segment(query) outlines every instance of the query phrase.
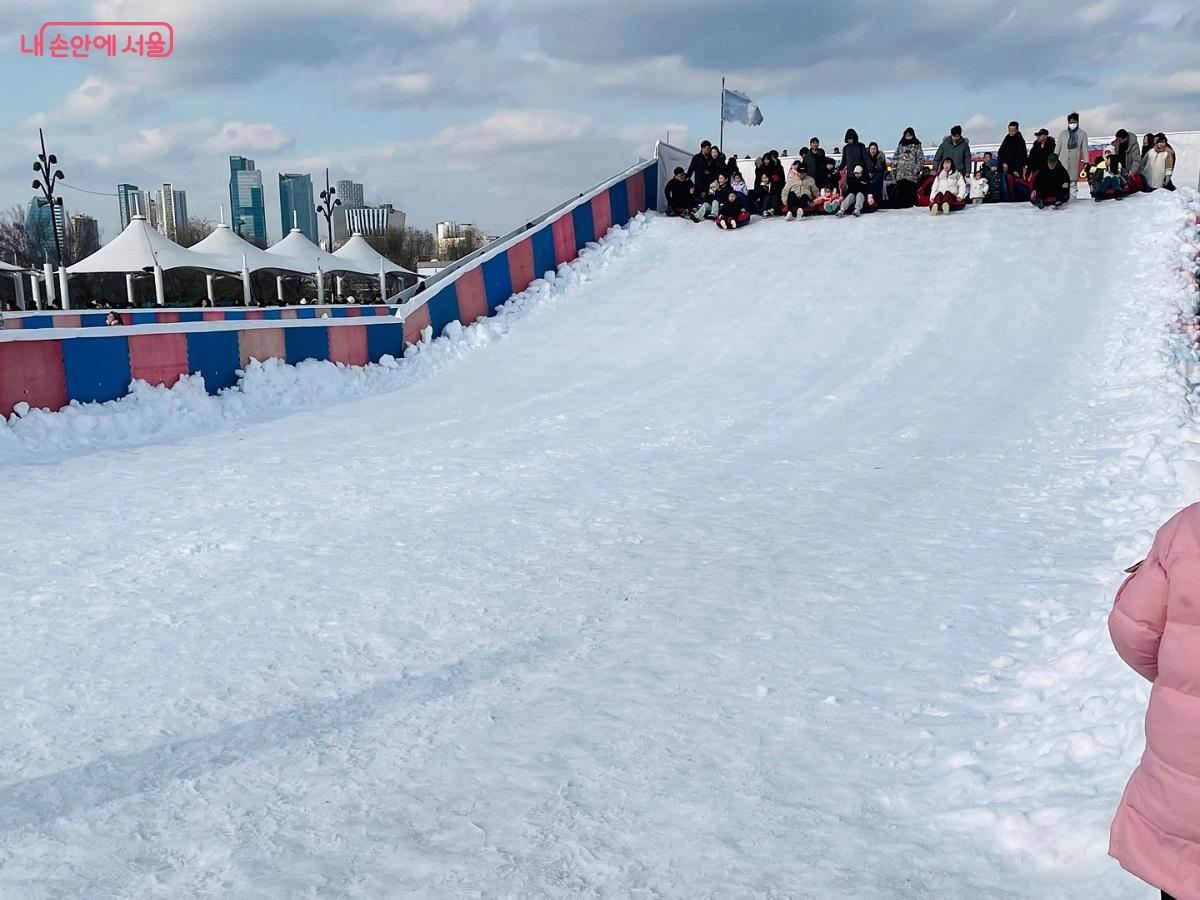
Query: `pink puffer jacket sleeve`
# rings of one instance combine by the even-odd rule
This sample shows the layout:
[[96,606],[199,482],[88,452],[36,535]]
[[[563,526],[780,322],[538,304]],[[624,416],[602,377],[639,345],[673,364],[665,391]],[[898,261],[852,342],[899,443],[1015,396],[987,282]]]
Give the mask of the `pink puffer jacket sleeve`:
[[1149,556],[1124,583],[1118,592],[1108,622],[1112,641],[1119,655],[1133,669],[1147,679],[1153,682],[1158,675],[1158,652],[1166,621],[1168,584],[1167,574],[1162,562],[1166,544],[1169,540],[1168,526],[1159,531]]

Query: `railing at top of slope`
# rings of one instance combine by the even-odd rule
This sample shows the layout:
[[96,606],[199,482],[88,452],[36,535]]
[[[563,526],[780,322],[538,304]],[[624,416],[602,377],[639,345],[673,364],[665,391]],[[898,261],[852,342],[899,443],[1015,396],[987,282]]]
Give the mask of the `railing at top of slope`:
[[[617,175],[604,180],[515,229],[451,264],[423,282],[388,297],[386,302],[390,304],[400,303],[401,307],[397,314],[402,318],[406,317],[459,277],[520,242],[543,226],[549,224],[634,175],[657,165],[657,153],[654,159],[640,160]],[[647,199],[647,208],[653,208],[654,204]]]

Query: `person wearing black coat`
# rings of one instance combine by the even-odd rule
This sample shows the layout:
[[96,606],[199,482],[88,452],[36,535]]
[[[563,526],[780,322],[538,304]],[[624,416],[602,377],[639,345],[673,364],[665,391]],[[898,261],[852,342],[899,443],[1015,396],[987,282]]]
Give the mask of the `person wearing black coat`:
[[1071,177],[1066,168],[1060,164],[1056,153],[1048,153],[1044,166],[1034,174],[1030,201],[1040,209],[1044,209],[1049,203],[1055,208],[1060,208],[1069,200],[1070,194]]
[[857,166],[861,166],[865,172],[871,172],[871,161],[866,146],[860,142],[857,132],[853,129],[848,129],[845,135],[845,141],[842,151],[841,160],[838,167],[839,171],[852,173]]
[[664,190],[668,213],[681,217],[687,217],[697,222],[701,220],[695,212],[698,200],[693,183],[687,179],[686,171],[681,167],[675,167],[674,176],[666,185]]
[[716,177],[716,172],[712,171],[710,149],[712,145],[710,141],[705,140],[701,144],[700,152],[694,155],[686,172],[687,178],[692,181],[698,195],[707,192]]
[[736,229],[750,221],[750,213],[746,210],[740,197],[736,191],[731,189],[722,192],[718,198],[719,210],[715,223],[722,229]]
[[1038,131],[1035,136],[1035,141],[1029,150],[1027,162],[1028,169],[1031,174],[1041,171],[1046,167],[1048,156],[1056,152],[1056,143],[1047,130],[1043,128]]
[[1014,121],[1009,123],[1008,132],[1001,144],[997,154],[1001,172],[1012,175],[1017,178],[1023,178],[1028,164],[1028,152],[1026,142],[1019,129],[1019,123]]
[[828,157],[820,146],[819,138],[813,137],[809,143],[809,150],[803,157],[806,172],[820,185],[825,176],[825,164]]

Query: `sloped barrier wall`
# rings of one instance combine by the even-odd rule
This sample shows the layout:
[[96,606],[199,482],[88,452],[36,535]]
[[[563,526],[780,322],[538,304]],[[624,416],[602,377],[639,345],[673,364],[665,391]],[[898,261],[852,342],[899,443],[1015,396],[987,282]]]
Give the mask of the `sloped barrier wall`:
[[[235,307],[116,310],[128,325],[270,320],[312,320],[324,317],[335,318],[382,316],[392,315],[394,309],[386,305],[351,305],[297,306],[257,308]],[[49,311],[6,313],[0,318],[0,329],[22,329],[104,327],[109,310],[68,311]]]

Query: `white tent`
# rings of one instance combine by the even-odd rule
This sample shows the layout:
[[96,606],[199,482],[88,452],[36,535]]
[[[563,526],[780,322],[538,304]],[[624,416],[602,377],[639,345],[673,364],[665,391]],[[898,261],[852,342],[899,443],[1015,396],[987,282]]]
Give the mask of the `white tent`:
[[384,271],[389,274],[414,275],[417,274],[391,261],[370,246],[361,233],[355,231],[348,241],[333,254],[333,256],[365,266],[374,274],[378,274],[381,262],[384,266]]
[[364,275],[377,275],[378,265],[364,264],[353,259],[342,258],[321,249],[307,238],[298,228],[294,228],[282,240],[269,248],[265,252],[300,264],[306,271],[314,273],[319,269],[324,273],[348,272]]
[[17,266],[1,261],[0,262],[0,272],[5,272],[14,273],[31,271],[29,269]]
[[205,253],[232,261],[233,270],[241,270],[243,254],[245,256],[247,269],[251,272],[263,270],[278,270],[311,276],[315,269],[305,261],[289,259],[281,254],[270,253],[239,237],[227,224],[218,224],[211,233],[193,247],[192,251]]
[[69,275],[96,273],[135,273],[159,269],[163,271],[182,268],[193,268],[210,271],[236,273],[241,269],[240,256],[237,260],[183,248],[150,227],[143,216],[135,215],[127,226],[117,237],[89,256],[67,268]]

